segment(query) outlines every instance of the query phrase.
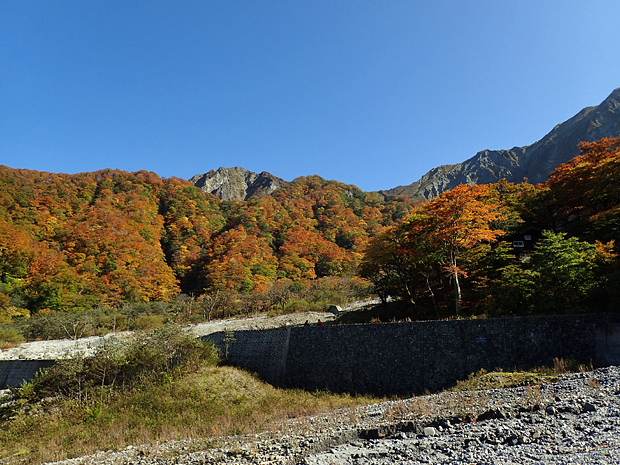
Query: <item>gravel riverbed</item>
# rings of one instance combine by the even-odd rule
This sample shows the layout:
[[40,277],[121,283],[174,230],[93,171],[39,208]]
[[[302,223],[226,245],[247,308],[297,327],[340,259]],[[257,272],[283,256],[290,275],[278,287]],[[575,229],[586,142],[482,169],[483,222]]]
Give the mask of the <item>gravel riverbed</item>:
[[[131,337],[133,333],[125,331],[110,333],[104,336],[96,336],[73,339],[36,341],[24,343],[8,349],[0,350],[0,360],[48,360],[70,358],[79,353],[87,356],[93,354],[99,346],[112,339],[125,339]],[[290,325],[302,325],[307,321],[315,325],[319,319],[325,322],[329,322],[335,319],[333,313],[313,312],[284,315],[272,317],[262,315],[246,318],[233,318],[213,321],[186,326],[184,329],[189,333],[198,337],[226,330],[236,331],[241,330],[251,330],[275,328]]]
[[211,442],[196,440],[177,441],[148,446],[133,446],[121,451],[102,452],[91,456],[56,462],[65,465],[146,464],[289,464],[312,465],[345,464],[535,464],[620,464],[620,367],[609,367],[590,372],[562,375],[555,382],[537,386],[469,392],[449,392],[384,403],[351,410],[338,411],[326,416],[290,421],[271,432],[255,436],[220,438]]

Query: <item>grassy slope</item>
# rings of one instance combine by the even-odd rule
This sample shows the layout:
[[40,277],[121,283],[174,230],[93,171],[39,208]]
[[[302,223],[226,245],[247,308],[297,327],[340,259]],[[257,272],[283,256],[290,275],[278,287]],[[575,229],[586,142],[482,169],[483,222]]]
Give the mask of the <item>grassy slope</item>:
[[90,454],[98,450],[120,449],[132,444],[145,444],[183,438],[213,438],[222,435],[254,433],[269,429],[287,419],[325,412],[338,408],[372,403],[382,399],[278,389],[264,383],[254,376],[237,368],[208,366],[162,383],[137,387],[127,392],[100,392],[100,398],[93,398],[92,394],[79,398],[56,399],[21,410],[14,418],[5,422],[0,433],[0,461],[11,463],[39,463]]

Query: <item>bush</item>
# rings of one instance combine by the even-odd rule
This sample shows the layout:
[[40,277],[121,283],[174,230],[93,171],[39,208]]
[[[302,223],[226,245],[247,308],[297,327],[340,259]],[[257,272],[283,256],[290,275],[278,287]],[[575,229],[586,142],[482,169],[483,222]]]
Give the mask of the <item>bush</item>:
[[24,337],[18,329],[8,327],[0,328],[0,349],[4,349],[16,346],[24,341]]
[[169,326],[150,333],[143,333],[127,341],[109,341],[97,349],[93,356],[60,360],[48,369],[40,373],[24,387],[16,390],[16,396],[23,399],[23,393],[30,392],[28,401],[60,395],[81,398],[94,389],[127,389],[135,386],[154,383],[171,378],[182,372],[194,370],[201,365],[215,365],[218,360],[218,351],[212,343],[193,338],[178,328]]
[[130,325],[129,329],[134,330],[147,331],[151,331],[163,327],[165,322],[165,316],[156,314],[154,315],[144,315],[140,316],[133,321]]
[[301,313],[309,311],[311,307],[309,303],[305,300],[301,299],[302,300],[293,300],[287,303],[286,307],[283,309],[283,313],[287,314],[294,313]]

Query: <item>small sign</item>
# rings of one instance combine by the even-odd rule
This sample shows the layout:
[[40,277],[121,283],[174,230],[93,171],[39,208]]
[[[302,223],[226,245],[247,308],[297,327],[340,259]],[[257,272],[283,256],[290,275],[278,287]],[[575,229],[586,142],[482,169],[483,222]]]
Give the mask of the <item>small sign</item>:
[[476,337],[476,342],[479,343],[485,343],[486,341],[486,337],[484,336],[480,336]]

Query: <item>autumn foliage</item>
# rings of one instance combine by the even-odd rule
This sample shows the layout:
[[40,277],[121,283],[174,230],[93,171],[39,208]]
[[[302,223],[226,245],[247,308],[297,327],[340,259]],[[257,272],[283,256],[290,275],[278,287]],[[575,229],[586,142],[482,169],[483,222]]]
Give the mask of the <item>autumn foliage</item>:
[[[434,309],[438,312],[435,288],[444,287],[445,275],[453,285],[454,291],[455,313],[460,314],[461,298],[461,279],[467,277],[469,269],[476,263],[476,257],[480,255],[481,247],[488,246],[504,234],[503,230],[494,227],[497,222],[506,218],[505,208],[496,198],[495,186],[473,186],[461,185],[418,207],[399,226],[387,230],[371,240],[361,268],[363,275],[374,281],[382,281],[390,290],[384,289],[385,293],[397,294],[400,287],[408,300],[415,305],[418,298],[424,295],[432,297]],[[392,283],[395,278],[399,284]]]
[[398,221],[408,213],[411,203],[405,199],[382,200],[375,194],[365,193],[355,187],[324,180],[316,176],[298,179],[274,195],[246,202],[224,202],[177,178],[164,179],[144,171],[133,173],[111,170],[72,175],[56,174],[0,167],[0,295],[4,306],[23,307],[31,311],[85,309],[100,305],[117,306],[127,302],[169,301],[181,292],[195,297],[220,292],[263,292],[280,280],[308,280],[330,276],[353,276],[367,240],[383,228]]
[[[620,233],[620,137],[581,144],[581,155],[556,169],[545,185],[515,184],[504,182],[481,186],[459,186],[415,208],[402,223],[386,229],[371,239],[360,267],[361,275],[372,281],[379,295],[397,297],[409,302],[413,316],[434,317],[458,315],[462,313],[496,315],[565,312],[569,311],[610,310],[617,308],[620,275],[616,243]],[[525,236],[532,244],[529,250],[513,247],[513,240],[522,247]]]
[[[387,301],[388,296],[407,302],[412,318],[476,314],[534,313],[611,307],[619,300],[620,276],[616,245],[620,230],[620,137],[581,144],[581,155],[557,169],[545,185],[500,183],[476,186],[462,185],[422,204],[402,198],[387,198],[317,176],[302,177],[268,195],[248,201],[225,202],[178,178],[163,179],[153,173],[110,170],[72,175],[20,170],[0,166],[0,315],[93,309],[97,307],[116,308],[131,302],[167,302],[184,295],[200,304],[205,318],[211,317],[219,307],[252,305],[259,309],[290,305],[292,295],[298,296],[300,309],[314,281],[337,287],[331,279],[361,276],[373,284],[375,292]],[[535,236],[525,256],[513,247],[513,239]]]
[[581,154],[557,169],[551,175],[547,185],[554,192],[558,221],[575,234],[586,235],[591,238],[616,239],[620,233],[618,222],[620,215],[620,137],[615,138],[605,138],[596,142],[580,144]]

